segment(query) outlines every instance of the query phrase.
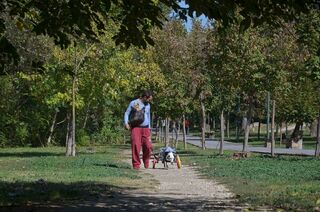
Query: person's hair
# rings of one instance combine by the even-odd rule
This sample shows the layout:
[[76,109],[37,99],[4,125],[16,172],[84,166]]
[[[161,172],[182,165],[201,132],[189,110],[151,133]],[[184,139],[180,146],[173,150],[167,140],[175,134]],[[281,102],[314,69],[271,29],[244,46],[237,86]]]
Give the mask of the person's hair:
[[141,92],[141,97],[148,97],[153,96],[153,92],[149,90],[146,90]]

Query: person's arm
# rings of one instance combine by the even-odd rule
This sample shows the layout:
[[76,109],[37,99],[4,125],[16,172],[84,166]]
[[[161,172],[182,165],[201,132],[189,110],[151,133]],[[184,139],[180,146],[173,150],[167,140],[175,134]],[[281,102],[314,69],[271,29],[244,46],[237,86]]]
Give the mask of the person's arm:
[[149,103],[149,108],[148,112],[147,116],[148,114],[149,123],[149,127],[151,130],[151,107]]
[[129,119],[129,115],[132,109],[132,103],[131,101],[124,115],[124,120],[125,128],[129,130],[130,128],[129,124],[128,123]]

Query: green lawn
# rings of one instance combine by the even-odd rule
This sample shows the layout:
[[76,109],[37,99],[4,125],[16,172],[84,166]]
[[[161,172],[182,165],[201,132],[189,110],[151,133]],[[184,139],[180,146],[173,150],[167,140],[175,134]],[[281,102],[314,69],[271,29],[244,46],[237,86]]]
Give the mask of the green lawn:
[[309,157],[301,157],[283,156],[272,158],[268,156],[258,155],[253,155],[252,157],[243,159],[232,159],[232,152],[226,151],[225,156],[219,156],[215,150],[201,150],[195,147],[189,147],[190,150],[186,151],[182,150],[178,151],[184,164],[196,164],[199,171],[209,178],[213,178],[225,184],[236,194],[240,201],[249,203],[255,205],[267,205],[276,208],[281,208],[287,210],[292,210],[313,211],[315,207],[320,207],[320,159]]
[[[94,200],[102,195],[107,196],[124,189],[130,189],[139,187],[144,183],[138,172],[132,169],[130,165],[122,161],[124,156],[118,153],[125,149],[129,149],[129,145],[95,146],[95,153],[86,148],[79,149],[77,157],[64,157],[65,148],[56,147],[44,148],[10,148],[0,149],[0,206],[13,205],[22,205],[37,202],[42,203],[47,201],[56,203],[69,201]],[[296,210],[309,211],[320,205],[320,160],[309,157],[283,157],[271,158],[266,156],[256,155],[246,159],[236,160],[231,157],[232,153],[228,152],[223,156],[218,156],[215,150],[207,150],[203,151],[197,148],[189,146],[189,151],[178,150],[184,164],[196,164],[199,171],[209,178],[214,178],[227,185],[237,196],[241,201],[250,203],[254,205],[266,205],[287,210]],[[156,149],[162,144],[156,144]]]
[[41,202],[45,200],[54,201],[55,203],[60,201],[88,199],[97,198],[101,195],[107,195],[113,192],[123,189],[128,189],[139,186],[141,179],[138,171],[132,170],[130,164],[123,162],[123,156],[118,153],[130,147],[126,145],[118,146],[99,146],[95,147],[95,153],[90,149],[84,147],[79,149],[77,157],[68,157],[64,156],[65,148],[59,147],[37,148],[10,148],[0,149],[0,206],[26,204],[29,202]]

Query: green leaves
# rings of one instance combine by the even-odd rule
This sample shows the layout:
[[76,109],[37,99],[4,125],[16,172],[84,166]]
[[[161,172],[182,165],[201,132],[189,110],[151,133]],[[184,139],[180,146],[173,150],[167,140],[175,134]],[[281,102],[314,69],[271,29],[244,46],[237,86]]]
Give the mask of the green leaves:
[[240,33],[243,33],[250,27],[251,23],[251,19],[250,17],[246,17],[245,19],[241,21],[239,29]]

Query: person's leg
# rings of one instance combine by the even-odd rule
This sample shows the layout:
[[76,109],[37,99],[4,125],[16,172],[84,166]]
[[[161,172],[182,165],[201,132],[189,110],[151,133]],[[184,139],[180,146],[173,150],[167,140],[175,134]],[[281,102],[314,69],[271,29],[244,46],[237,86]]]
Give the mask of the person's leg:
[[151,137],[151,133],[149,128],[142,128],[142,142],[143,160],[144,166],[145,168],[149,168],[149,162],[151,154],[153,149],[152,148]]
[[131,131],[131,140],[132,158],[132,164],[134,169],[139,169],[140,167],[141,162],[140,159],[141,141],[142,135],[141,130],[143,129],[139,128],[133,128]]

